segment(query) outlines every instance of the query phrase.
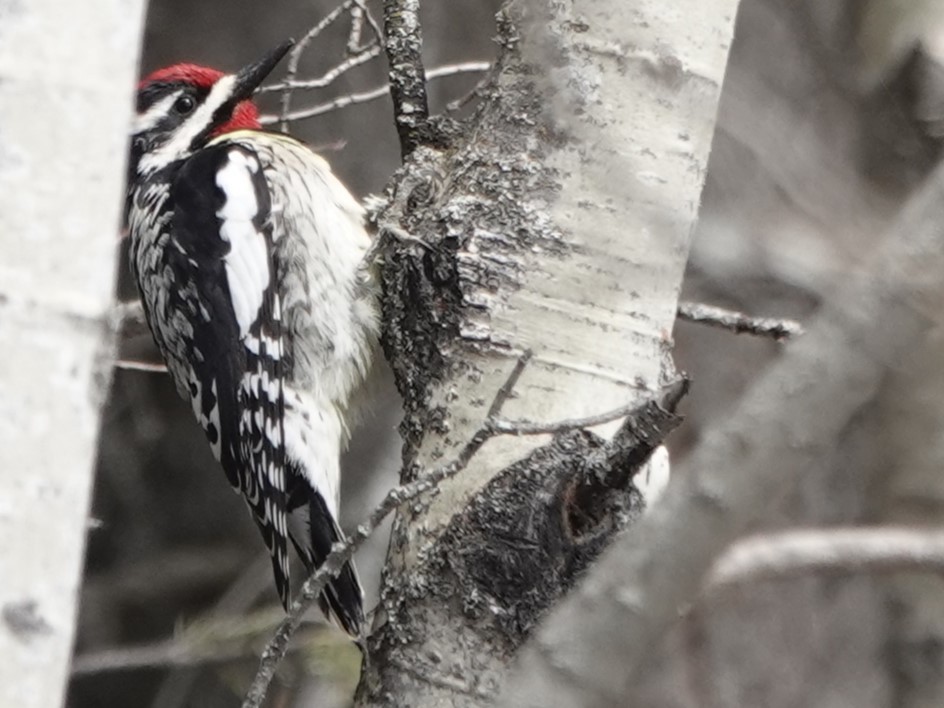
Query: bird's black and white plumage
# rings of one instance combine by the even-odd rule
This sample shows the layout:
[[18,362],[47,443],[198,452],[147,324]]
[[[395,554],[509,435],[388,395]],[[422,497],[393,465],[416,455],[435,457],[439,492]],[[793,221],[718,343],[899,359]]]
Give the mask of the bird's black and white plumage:
[[[289,136],[261,131],[249,95],[286,52],[287,44],[234,76],[192,65],[178,65],[153,73],[140,84],[132,147],[128,204],[131,264],[152,333],[181,395],[188,400],[232,486],[242,494],[272,556],[276,585],[284,606],[290,601],[288,544],[292,543],[310,572],[320,564],[343,534],[338,525],[340,454],[348,439],[348,426],[377,351],[378,321],[375,280],[365,257],[370,245],[360,205],[334,176],[326,162]],[[323,593],[322,605],[351,635],[360,636],[363,621],[362,592],[353,566],[349,563]],[[308,532],[300,534],[289,526],[289,515],[307,515]]]

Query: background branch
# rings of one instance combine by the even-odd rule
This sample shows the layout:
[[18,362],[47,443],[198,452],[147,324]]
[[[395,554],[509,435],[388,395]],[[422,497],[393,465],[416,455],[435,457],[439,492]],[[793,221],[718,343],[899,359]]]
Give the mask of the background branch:
[[[285,121],[294,122],[318,116],[353,105],[370,102],[390,95],[390,86],[385,84],[360,92],[343,95],[329,101],[307,108],[298,109],[285,114]],[[427,80],[437,79],[467,73],[481,73],[487,71],[492,65],[488,62],[465,62],[431,68],[427,74]],[[283,117],[270,115],[261,115],[260,120],[263,125],[268,125],[278,122]]]
[[747,537],[736,542],[715,562],[708,575],[709,590],[714,593],[736,584],[761,582],[814,574],[840,574],[910,572],[944,573],[944,531],[929,529],[882,527],[878,528],[835,528],[795,530]]
[[731,331],[737,334],[745,333],[757,336],[770,337],[777,340],[782,340],[803,334],[803,326],[798,322],[788,319],[762,318],[701,303],[691,302],[679,302],[678,317],[691,322],[710,325]]
[[390,92],[393,99],[395,120],[400,141],[402,159],[406,159],[421,142],[429,115],[425,73],[422,57],[422,32],[419,14],[420,0],[384,0],[384,32],[385,44],[390,70],[389,76]]
[[334,22],[356,5],[356,0],[346,0],[332,10],[305,34],[290,50],[286,64],[286,77],[284,81],[285,88],[280,99],[280,111],[279,116],[280,130],[287,132],[293,93],[290,86],[294,81],[298,71],[301,58],[308,45],[319,36]]

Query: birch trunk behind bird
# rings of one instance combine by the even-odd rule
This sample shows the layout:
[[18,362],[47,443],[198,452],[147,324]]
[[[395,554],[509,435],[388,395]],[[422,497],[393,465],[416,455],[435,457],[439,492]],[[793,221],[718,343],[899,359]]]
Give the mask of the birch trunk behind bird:
[[0,11],[0,250],[0,342],[6,354],[0,378],[0,467],[5,471],[4,496],[0,501],[0,535],[9,541],[0,550],[0,656],[0,704],[28,708],[62,704],[72,647],[100,414],[111,376],[113,331],[109,314],[113,300],[116,248],[127,137],[145,3],[108,0],[66,5],[50,0],[29,3],[5,3]]

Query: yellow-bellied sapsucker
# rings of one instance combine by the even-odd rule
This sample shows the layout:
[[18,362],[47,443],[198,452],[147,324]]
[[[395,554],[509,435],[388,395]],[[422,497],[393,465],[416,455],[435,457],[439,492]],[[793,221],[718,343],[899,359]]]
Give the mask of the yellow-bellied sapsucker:
[[[261,130],[251,94],[291,47],[287,42],[258,62],[233,75],[190,64],[180,64],[152,73],[139,84],[129,170],[128,216],[131,264],[151,330],[180,394],[192,403],[193,411],[233,487],[242,494],[270,552],[278,594],[286,608],[290,599],[288,544],[290,539],[309,571],[317,567],[343,535],[337,523],[340,485],[339,455],[347,441],[348,427],[377,351],[379,329],[375,279],[365,257],[370,245],[362,207],[333,175],[325,161],[292,137]],[[353,565],[348,564],[321,596],[321,606],[351,635],[359,636],[363,620],[362,593]],[[308,514],[309,532],[289,528],[289,517]]]

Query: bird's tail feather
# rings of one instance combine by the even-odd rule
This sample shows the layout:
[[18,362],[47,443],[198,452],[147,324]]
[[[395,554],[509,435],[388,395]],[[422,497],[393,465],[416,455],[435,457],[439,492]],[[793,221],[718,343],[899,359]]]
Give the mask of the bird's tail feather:
[[[332,579],[326,586],[319,599],[319,604],[323,612],[332,619],[347,633],[357,640],[361,639],[364,623],[363,592],[352,560],[345,563],[337,577]],[[310,553],[299,553],[308,567],[309,574],[320,567],[330,552],[333,544],[344,539],[344,534],[328,510],[323,498],[320,494],[314,493],[309,503]]]

